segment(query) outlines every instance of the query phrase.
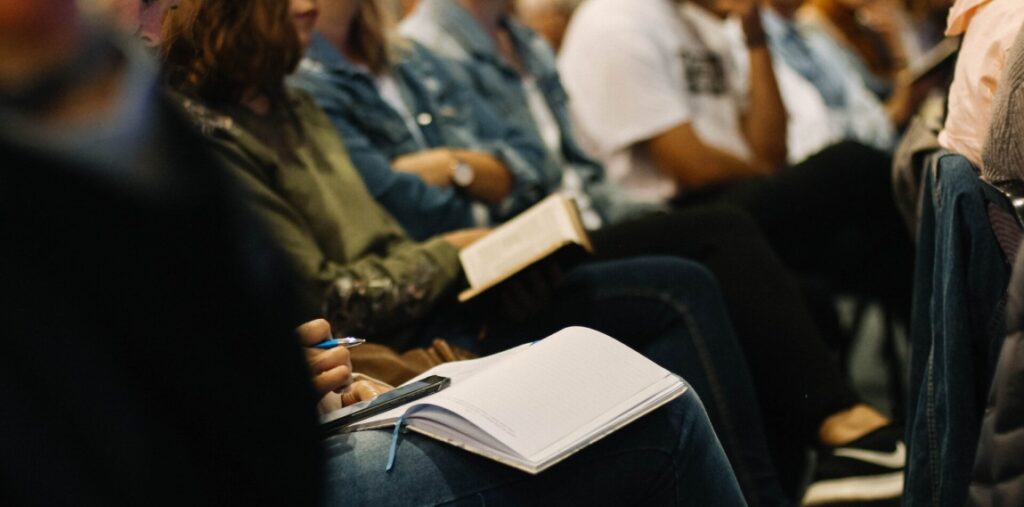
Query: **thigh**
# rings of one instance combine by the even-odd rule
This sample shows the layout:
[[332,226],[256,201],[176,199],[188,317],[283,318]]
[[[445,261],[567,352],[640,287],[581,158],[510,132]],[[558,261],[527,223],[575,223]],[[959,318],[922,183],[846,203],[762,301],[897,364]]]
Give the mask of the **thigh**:
[[490,337],[494,344],[512,344],[525,338],[538,339],[566,326],[580,325],[601,331],[628,345],[665,368],[688,380],[701,396],[745,489],[763,497],[781,497],[765,446],[758,411],[758,403],[742,352],[737,342],[714,277],[699,264],[673,257],[639,257],[585,265],[571,272],[548,308],[529,323],[500,326],[501,334]]
[[667,505],[743,505],[738,486],[696,394],[691,391],[682,397],[636,421],[535,477],[490,460],[413,433],[405,433],[399,442],[395,466],[390,472],[384,470],[392,432],[378,430],[336,435],[325,441],[328,460],[328,505],[417,505],[440,504],[473,505],[613,505],[632,504]]

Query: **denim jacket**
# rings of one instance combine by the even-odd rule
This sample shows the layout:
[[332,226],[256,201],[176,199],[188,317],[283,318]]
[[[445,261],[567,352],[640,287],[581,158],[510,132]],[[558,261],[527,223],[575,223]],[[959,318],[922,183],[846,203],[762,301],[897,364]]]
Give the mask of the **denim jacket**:
[[449,65],[414,43],[403,49],[402,59],[392,67],[391,73],[417,122],[428,148],[455,147],[491,153],[511,170],[514,184],[509,196],[499,204],[490,207],[488,216],[483,220],[473,218],[474,199],[452,187],[442,188],[428,185],[419,176],[392,169],[391,160],[423,149],[403,119],[380,95],[372,75],[348,61],[331,43],[317,34],[290,84],[306,89],[325,111],[343,139],[353,161],[374,198],[393,214],[413,238],[423,239],[460,228],[502,221],[531,205],[545,195],[546,184],[539,181],[534,167],[541,164],[544,157],[543,148],[528,135],[503,121],[484,103],[455,82],[448,72]]
[[[454,0],[422,0],[417,9],[401,24],[402,33],[457,64],[459,71],[455,76],[471,87],[477,94],[494,107],[503,118],[529,132],[542,147],[543,141],[531,112],[520,74],[503,60],[493,42],[474,17]],[[572,168],[582,180],[583,188],[604,220],[613,222],[637,213],[658,208],[632,202],[606,179],[603,167],[589,157],[575,139],[570,118],[568,96],[560,81],[554,54],[549,45],[530,29],[510,18],[505,18],[504,22],[528,74],[533,77],[558,123],[561,134],[561,154],[548,154],[543,165],[538,167],[539,179],[547,184],[546,191],[555,192],[562,184],[563,165]]]

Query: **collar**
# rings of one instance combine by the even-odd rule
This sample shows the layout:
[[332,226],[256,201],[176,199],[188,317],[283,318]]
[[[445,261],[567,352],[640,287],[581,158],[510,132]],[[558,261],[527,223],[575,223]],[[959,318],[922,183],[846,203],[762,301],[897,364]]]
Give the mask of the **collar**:
[[973,17],[982,6],[992,0],[957,0],[951,8],[947,20],[946,36],[957,36],[965,33]]
[[770,37],[779,37],[787,34],[791,32],[798,32],[796,23],[792,20],[784,17],[770,7],[766,6],[761,9],[762,21],[764,28]]
[[304,56],[304,64],[318,67],[324,71],[341,73],[351,75],[364,75],[368,73],[358,67],[345,57],[328,39],[318,32],[314,32],[311,43]]
[[450,35],[458,41],[460,45],[474,55],[491,58],[498,59],[498,51],[493,41],[473,15],[454,0],[423,0],[422,8]]

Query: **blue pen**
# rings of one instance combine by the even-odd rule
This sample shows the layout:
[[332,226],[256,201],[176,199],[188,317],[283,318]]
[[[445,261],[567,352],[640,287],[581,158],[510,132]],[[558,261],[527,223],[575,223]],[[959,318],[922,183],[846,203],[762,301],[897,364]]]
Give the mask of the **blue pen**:
[[350,349],[363,344],[367,341],[364,339],[352,337],[344,337],[342,338],[334,338],[323,341],[314,345],[314,348],[328,350],[339,346],[343,346]]

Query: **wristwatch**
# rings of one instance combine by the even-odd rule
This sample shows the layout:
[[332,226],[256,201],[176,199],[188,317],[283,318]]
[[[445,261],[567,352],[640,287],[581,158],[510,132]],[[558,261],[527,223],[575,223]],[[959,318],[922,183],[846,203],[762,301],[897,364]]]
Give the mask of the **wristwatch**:
[[471,165],[456,157],[451,170],[451,179],[454,185],[459,188],[467,188],[475,181],[475,171]]

